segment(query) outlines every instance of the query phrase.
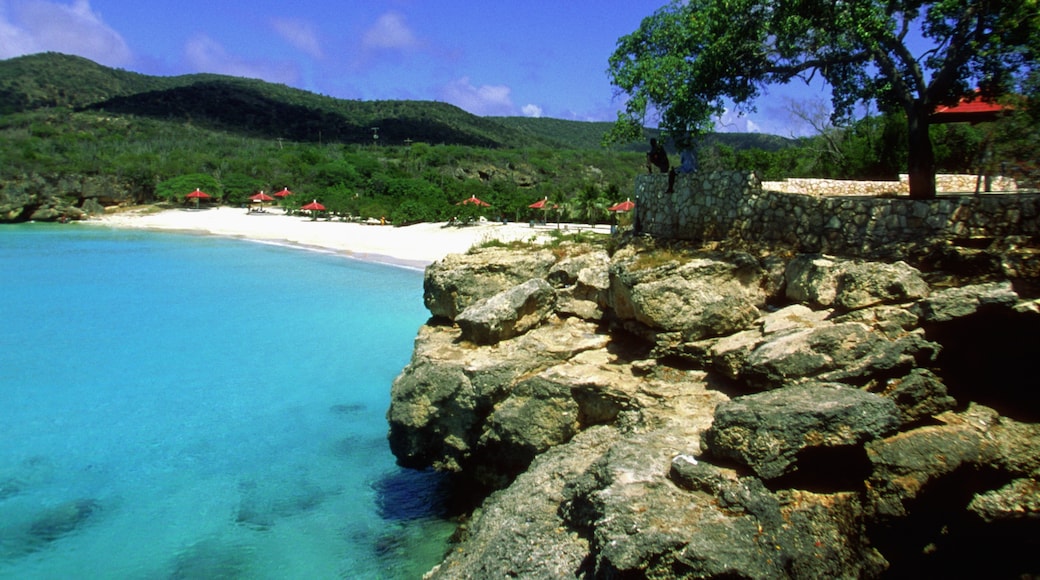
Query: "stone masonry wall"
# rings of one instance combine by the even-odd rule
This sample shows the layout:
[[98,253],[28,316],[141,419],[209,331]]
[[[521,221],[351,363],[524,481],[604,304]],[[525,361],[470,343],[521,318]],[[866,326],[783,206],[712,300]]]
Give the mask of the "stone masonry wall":
[[[909,175],[901,174],[899,181],[872,181],[825,179],[791,178],[780,181],[772,181],[762,182],[762,188],[768,191],[817,195],[909,195]],[[982,191],[1017,191],[1018,185],[1014,178],[1002,176],[984,176],[961,174],[937,174],[936,179],[936,190],[941,193],[973,193],[977,190]]]
[[941,195],[931,200],[915,200],[900,196],[855,195],[827,196],[767,191],[754,173],[738,172],[717,172],[679,175],[672,193],[667,193],[667,175],[638,175],[635,186],[637,223],[641,232],[660,238],[703,241],[727,239],[752,243],[782,244],[802,252],[820,252],[856,256],[884,255],[896,245],[932,240],[946,240],[971,237],[1040,236],[1040,194],[1028,193],[968,195]]

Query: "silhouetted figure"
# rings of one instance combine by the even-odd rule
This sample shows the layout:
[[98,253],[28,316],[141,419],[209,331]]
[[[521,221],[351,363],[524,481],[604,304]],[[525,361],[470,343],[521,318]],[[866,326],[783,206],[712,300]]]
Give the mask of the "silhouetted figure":
[[648,173],[652,173],[655,165],[661,173],[668,173],[670,164],[666,153],[663,146],[659,144],[655,138],[650,138],[650,150],[647,154],[647,169]]

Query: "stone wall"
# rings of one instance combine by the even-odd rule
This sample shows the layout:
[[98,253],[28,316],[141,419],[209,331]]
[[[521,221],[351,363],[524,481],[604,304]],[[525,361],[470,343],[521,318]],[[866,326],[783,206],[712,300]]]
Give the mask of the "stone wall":
[[900,196],[854,195],[829,196],[767,191],[752,172],[716,172],[678,176],[673,193],[667,193],[667,178],[664,174],[638,175],[635,186],[637,222],[641,232],[660,238],[701,241],[730,240],[752,243],[782,244],[801,252],[821,252],[857,256],[885,255],[897,245],[933,240],[948,240],[971,237],[1040,236],[1040,194],[1030,193],[967,195],[941,195],[931,200],[915,200]]
[[[901,174],[899,181],[873,181],[799,178],[790,178],[780,181],[763,181],[762,186],[763,190],[787,193],[796,193],[823,196],[848,195],[909,195],[909,175]],[[1017,191],[1018,185],[1014,178],[1002,176],[986,176],[962,174],[937,174],[936,179],[936,188],[938,193],[973,193],[977,191],[995,191],[1008,192]]]

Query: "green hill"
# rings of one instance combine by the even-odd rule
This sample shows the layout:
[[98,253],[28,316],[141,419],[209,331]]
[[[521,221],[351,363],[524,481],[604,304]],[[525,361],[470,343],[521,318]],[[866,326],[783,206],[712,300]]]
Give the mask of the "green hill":
[[[168,77],[150,76],[102,66],[84,58],[56,53],[42,53],[0,61],[0,115],[57,107],[149,118],[259,138],[303,142],[372,144],[376,133],[380,144],[397,145],[414,142],[497,148],[554,148],[588,150],[602,149],[601,140],[612,124],[608,122],[584,122],[545,118],[507,117],[478,117],[447,103],[424,101],[364,101],[337,99],[269,82],[214,74],[197,74]],[[775,136],[751,134],[721,134],[710,137],[737,149],[760,148],[771,152],[791,142]],[[645,151],[645,142],[617,148],[622,151]]]
[[0,61],[0,113],[8,114],[50,107],[67,107],[80,110],[94,110],[180,122],[256,137],[311,142],[373,143],[373,127],[377,127],[380,143],[396,145],[411,141],[503,148],[515,148],[548,145],[539,139],[445,103],[418,101],[356,101],[331,98],[273,83],[220,75],[203,74],[162,77],[143,75],[105,67],[83,58],[54,53],[44,53]]
[[[544,118],[516,117],[493,117],[501,124],[529,134],[533,137],[547,141],[561,147],[579,149],[593,149],[601,147],[603,136],[611,130],[612,122],[589,122]],[[723,144],[736,150],[759,149],[766,151],[775,151],[794,144],[793,140],[773,135],[754,133],[715,133],[705,137],[701,145]],[[646,151],[648,145],[643,141],[619,147],[622,151]],[[660,132],[649,128],[646,132],[647,138],[660,136]]]

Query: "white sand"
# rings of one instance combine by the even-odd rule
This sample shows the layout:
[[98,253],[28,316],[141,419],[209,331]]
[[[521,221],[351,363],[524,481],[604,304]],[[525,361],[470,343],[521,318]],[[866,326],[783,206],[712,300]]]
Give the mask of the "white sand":
[[[176,209],[159,211],[133,210],[119,212],[92,219],[88,223],[114,227],[190,232],[318,248],[341,253],[360,259],[417,267],[422,267],[453,253],[464,253],[475,245],[489,240],[542,242],[549,239],[549,232],[557,229],[555,224],[533,228],[528,224],[485,222],[463,227],[451,226],[441,223],[397,227],[324,220],[312,221],[309,217],[285,215],[279,208],[272,208],[263,213],[247,213],[245,209],[219,207],[207,209]],[[572,224],[564,227],[573,232],[578,228]],[[598,226],[595,231],[605,233],[608,229]]]

